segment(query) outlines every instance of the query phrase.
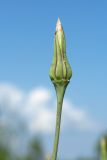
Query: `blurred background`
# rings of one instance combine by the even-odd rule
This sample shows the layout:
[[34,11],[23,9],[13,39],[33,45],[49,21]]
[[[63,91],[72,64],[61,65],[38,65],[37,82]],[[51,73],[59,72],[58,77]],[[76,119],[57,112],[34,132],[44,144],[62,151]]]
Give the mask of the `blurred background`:
[[56,97],[54,89],[48,75],[49,68],[52,61],[53,53],[53,44],[55,28],[58,17],[60,17],[66,35],[67,49],[67,55],[73,71],[73,76],[67,89],[63,105],[61,129],[58,156],[59,160],[91,160],[97,158],[97,145],[102,134],[106,134],[107,128],[107,88],[106,90],[107,84],[107,0],[93,0],[56,0],[52,1],[48,0],[43,1],[41,0],[5,0],[0,2],[0,160],[44,160],[45,157],[49,158],[52,152],[55,128],[56,104]]

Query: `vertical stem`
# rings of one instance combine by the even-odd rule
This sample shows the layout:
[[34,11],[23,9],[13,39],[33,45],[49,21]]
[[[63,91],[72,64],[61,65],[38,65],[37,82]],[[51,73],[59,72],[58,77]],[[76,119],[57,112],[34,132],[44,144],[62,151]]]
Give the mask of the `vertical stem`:
[[106,153],[102,153],[101,156],[101,160],[107,160],[107,158]]
[[107,149],[106,146],[107,148],[106,139],[104,136],[101,140],[101,160],[107,160]]
[[106,149],[105,147],[101,152],[101,160],[107,160]]
[[59,139],[60,131],[61,118],[62,108],[63,100],[66,87],[65,85],[58,85],[60,84],[56,85],[55,86],[57,98],[57,110],[56,119],[56,123],[55,136],[53,149],[52,160],[56,160],[57,156],[58,148]]

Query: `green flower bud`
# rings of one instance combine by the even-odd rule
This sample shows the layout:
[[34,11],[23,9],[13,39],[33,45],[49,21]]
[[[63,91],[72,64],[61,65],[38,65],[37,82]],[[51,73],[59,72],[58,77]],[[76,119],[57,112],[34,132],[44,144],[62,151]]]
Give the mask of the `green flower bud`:
[[72,75],[72,71],[66,55],[66,44],[64,32],[60,21],[59,18],[56,25],[56,29],[54,41],[54,52],[53,61],[51,65],[49,75],[54,84],[66,84],[64,85],[68,84],[69,81]]

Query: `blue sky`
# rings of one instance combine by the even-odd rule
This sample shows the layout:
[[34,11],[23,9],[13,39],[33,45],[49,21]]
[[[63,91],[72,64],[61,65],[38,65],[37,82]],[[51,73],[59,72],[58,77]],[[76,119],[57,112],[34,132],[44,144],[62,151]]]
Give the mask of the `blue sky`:
[[[106,125],[107,117],[106,115],[107,111],[107,103],[106,99],[107,95],[107,68],[107,24],[106,20],[107,16],[107,0],[100,1],[102,0],[81,0],[53,1],[45,0],[47,1],[37,0],[39,1],[27,0],[9,1],[3,0],[5,1],[0,1],[0,84],[6,84],[14,86],[28,93],[35,88],[44,87],[51,91],[53,99],[55,99],[55,92],[52,85],[48,75],[49,68],[52,61],[53,51],[53,43],[55,27],[58,17],[60,17],[65,33],[66,37],[67,47],[67,55],[73,71],[73,76],[66,92],[65,98],[69,101],[73,103],[78,109],[83,110],[88,113],[90,117],[100,126],[99,132],[94,132],[95,129],[93,127],[93,132],[85,131],[80,131],[73,129],[62,133],[63,138],[61,138],[59,155],[64,157],[75,157],[76,155],[92,155],[92,147],[95,142],[96,137],[100,135],[103,131],[107,129]],[[44,135],[45,143],[47,147],[47,151],[51,151],[50,147],[52,143],[48,142],[48,136],[49,136],[51,140],[53,136],[47,135]],[[77,147],[77,153],[73,149],[75,150]]]

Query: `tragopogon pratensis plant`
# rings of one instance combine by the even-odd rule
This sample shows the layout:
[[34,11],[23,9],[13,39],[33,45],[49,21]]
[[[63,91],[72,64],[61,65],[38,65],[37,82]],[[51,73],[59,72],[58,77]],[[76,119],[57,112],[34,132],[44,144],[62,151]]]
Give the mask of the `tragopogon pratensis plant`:
[[59,139],[60,130],[61,116],[63,100],[66,88],[69,82],[72,75],[72,71],[66,55],[66,44],[64,32],[60,21],[59,18],[56,25],[56,30],[54,40],[54,52],[53,61],[50,67],[50,71],[49,74],[50,78],[54,85],[56,91],[57,101],[57,107],[56,124],[55,136],[54,143],[53,152],[52,156],[52,160],[56,160],[57,156],[58,147]]

